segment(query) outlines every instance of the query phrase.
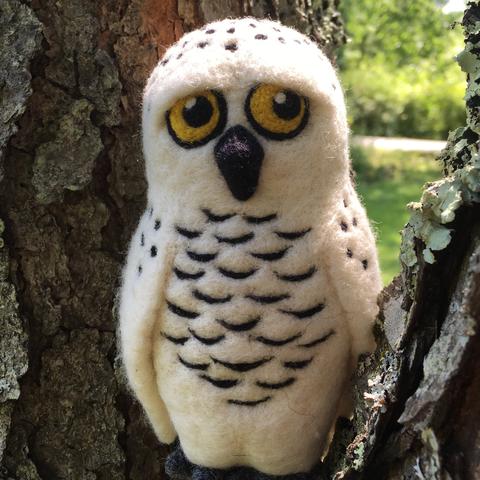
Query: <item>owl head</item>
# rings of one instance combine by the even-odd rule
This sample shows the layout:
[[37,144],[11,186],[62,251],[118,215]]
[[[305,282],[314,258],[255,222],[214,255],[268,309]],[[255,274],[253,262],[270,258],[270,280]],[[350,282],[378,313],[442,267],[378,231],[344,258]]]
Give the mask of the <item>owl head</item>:
[[328,59],[311,40],[295,30],[272,21],[244,18],[219,21],[187,34],[167,51],[152,73],[145,88],[143,111],[143,138],[150,203],[172,204],[172,200],[207,208],[213,206],[240,212],[269,210],[274,203],[277,212],[301,206],[304,215],[307,204],[328,208],[334,192],[338,191],[348,176],[348,132],[343,94],[335,71]]

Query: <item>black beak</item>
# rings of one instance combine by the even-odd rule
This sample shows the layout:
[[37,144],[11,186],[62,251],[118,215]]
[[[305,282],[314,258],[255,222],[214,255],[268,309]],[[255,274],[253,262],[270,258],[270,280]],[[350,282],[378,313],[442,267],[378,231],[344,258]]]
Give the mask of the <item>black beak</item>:
[[255,192],[257,188],[264,152],[262,147],[253,134],[241,125],[230,127],[219,140],[214,149],[215,158],[219,169],[227,184],[232,194],[237,200],[244,201],[248,200]]

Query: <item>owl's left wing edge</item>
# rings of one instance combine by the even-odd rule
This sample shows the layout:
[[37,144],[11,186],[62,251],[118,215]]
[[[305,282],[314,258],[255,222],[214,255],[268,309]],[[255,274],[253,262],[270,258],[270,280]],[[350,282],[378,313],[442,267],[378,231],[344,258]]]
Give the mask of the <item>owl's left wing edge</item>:
[[157,436],[162,443],[170,444],[174,441],[177,435],[165,405],[158,390],[153,354],[154,331],[156,322],[161,321],[159,314],[161,301],[165,287],[166,266],[169,257],[167,253],[154,262],[144,266],[140,276],[137,265],[141,253],[137,247],[137,232],[132,242],[123,275],[123,280],[120,299],[120,334],[122,358],[129,384],[142,406]]

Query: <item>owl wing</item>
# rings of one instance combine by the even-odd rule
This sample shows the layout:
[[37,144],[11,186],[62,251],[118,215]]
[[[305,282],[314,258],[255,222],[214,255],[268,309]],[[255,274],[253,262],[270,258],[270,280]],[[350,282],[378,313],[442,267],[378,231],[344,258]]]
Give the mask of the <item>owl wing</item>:
[[172,256],[165,237],[156,226],[161,224],[151,216],[148,211],[142,218],[132,240],[123,274],[120,304],[120,332],[122,356],[129,382],[134,392],[144,408],[158,438],[164,443],[172,443],[177,436],[165,405],[158,391],[153,356],[154,329],[157,322],[162,321],[159,317],[160,307],[164,301],[164,296],[167,274],[170,270]]
[[339,201],[339,205],[328,229],[328,236],[324,250],[331,281],[340,303],[346,315],[352,341],[352,360],[356,363],[359,354],[373,351],[375,347],[372,329],[378,311],[377,297],[382,288],[379,266],[374,236],[365,211],[352,185],[349,183]]

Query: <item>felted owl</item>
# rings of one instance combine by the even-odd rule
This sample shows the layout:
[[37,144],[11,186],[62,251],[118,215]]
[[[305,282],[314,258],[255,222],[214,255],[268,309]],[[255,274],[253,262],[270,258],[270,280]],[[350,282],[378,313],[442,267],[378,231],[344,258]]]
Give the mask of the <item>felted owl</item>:
[[372,327],[377,311],[376,299],[381,287],[374,235],[351,181],[345,101],[336,72],[324,54],[304,35],[273,21],[244,18],[219,21],[187,34],[168,50],[149,78],[144,94],[143,115],[143,141],[148,187],[148,206],[133,237],[123,275],[120,312],[121,349],[128,380],[161,442],[171,443],[178,439],[185,458],[195,466],[192,478],[202,478],[204,469],[223,470],[243,466],[271,476],[294,475],[310,471],[320,460],[336,417],[346,413],[349,385],[359,354],[374,349]]

